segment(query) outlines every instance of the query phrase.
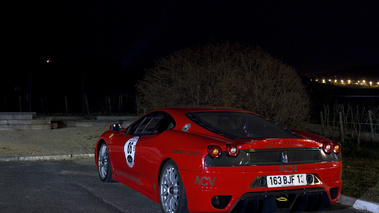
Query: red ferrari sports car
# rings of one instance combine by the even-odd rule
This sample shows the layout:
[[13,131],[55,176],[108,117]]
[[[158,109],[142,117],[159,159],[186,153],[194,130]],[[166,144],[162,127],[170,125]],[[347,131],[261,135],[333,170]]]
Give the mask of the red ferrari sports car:
[[341,146],[340,144],[307,132],[291,130],[252,112],[230,109],[202,108],[166,108],[152,111],[141,117],[125,129],[118,124],[111,125],[109,130],[101,135],[96,145],[95,156],[100,179],[105,182],[118,181],[132,188],[160,204],[163,212],[263,212],[284,211],[293,212],[321,210],[339,199],[342,183],[341,177],[342,167]]

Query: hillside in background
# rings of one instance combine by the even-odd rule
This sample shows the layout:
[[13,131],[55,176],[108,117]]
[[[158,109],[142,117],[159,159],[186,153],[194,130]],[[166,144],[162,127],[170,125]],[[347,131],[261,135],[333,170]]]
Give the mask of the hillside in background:
[[326,106],[348,105],[353,106],[358,106],[362,109],[366,109],[367,110],[376,108],[379,104],[379,64],[369,65],[349,68],[337,71],[319,74],[311,77],[304,76],[303,81],[307,89],[307,91],[310,97],[311,111],[311,120],[319,120],[319,112],[324,110]]
[[369,80],[377,82],[379,81],[379,64],[373,64],[375,65],[370,65],[360,66],[349,68],[337,71],[319,74],[313,77],[315,77],[321,79],[321,78],[330,79],[338,78],[339,79],[354,79],[359,80],[357,79],[363,80],[361,79]]

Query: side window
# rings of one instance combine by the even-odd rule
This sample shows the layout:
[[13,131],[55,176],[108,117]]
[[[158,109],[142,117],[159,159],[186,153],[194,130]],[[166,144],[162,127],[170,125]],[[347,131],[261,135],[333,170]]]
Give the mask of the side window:
[[162,119],[163,117],[163,115],[158,115],[150,118],[146,118],[145,120],[140,126],[135,133],[136,134],[146,135],[147,134],[152,134],[156,133],[156,128],[157,130],[158,125]]
[[169,115],[162,113],[153,113],[148,115],[147,115],[141,119],[136,123],[130,127],[129,128],[127,132],[127,134],[136,135],[147,135],[160,133],[166,130],[175,126],[175,122],[173,120]]

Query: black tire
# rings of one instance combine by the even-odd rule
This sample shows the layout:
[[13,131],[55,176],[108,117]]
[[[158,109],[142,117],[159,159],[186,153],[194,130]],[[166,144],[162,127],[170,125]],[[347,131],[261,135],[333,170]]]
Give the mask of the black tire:
[[101,181],[106,182],[113,182],[112,173],[111,163],[109,157],[108,151],[106,143],[102,143],[98,151],[98,171]]
[[173,160],[168,160],[164,165],[161,171],[159,182],[159,195],[161,207],[163,212],[184,213],[188,212],[186,195],[184,185],[181,178],[177,167]]

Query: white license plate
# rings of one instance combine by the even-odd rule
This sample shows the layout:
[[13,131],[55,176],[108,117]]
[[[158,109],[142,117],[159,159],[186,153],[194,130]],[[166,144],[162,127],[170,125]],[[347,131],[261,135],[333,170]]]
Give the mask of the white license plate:
[[267,186],[270,188],[275,187],[279,187],[298,186],[305,185],[307,184],[306,179],[306,174],[296,174],[292,175],[283,175],[267,176]]

